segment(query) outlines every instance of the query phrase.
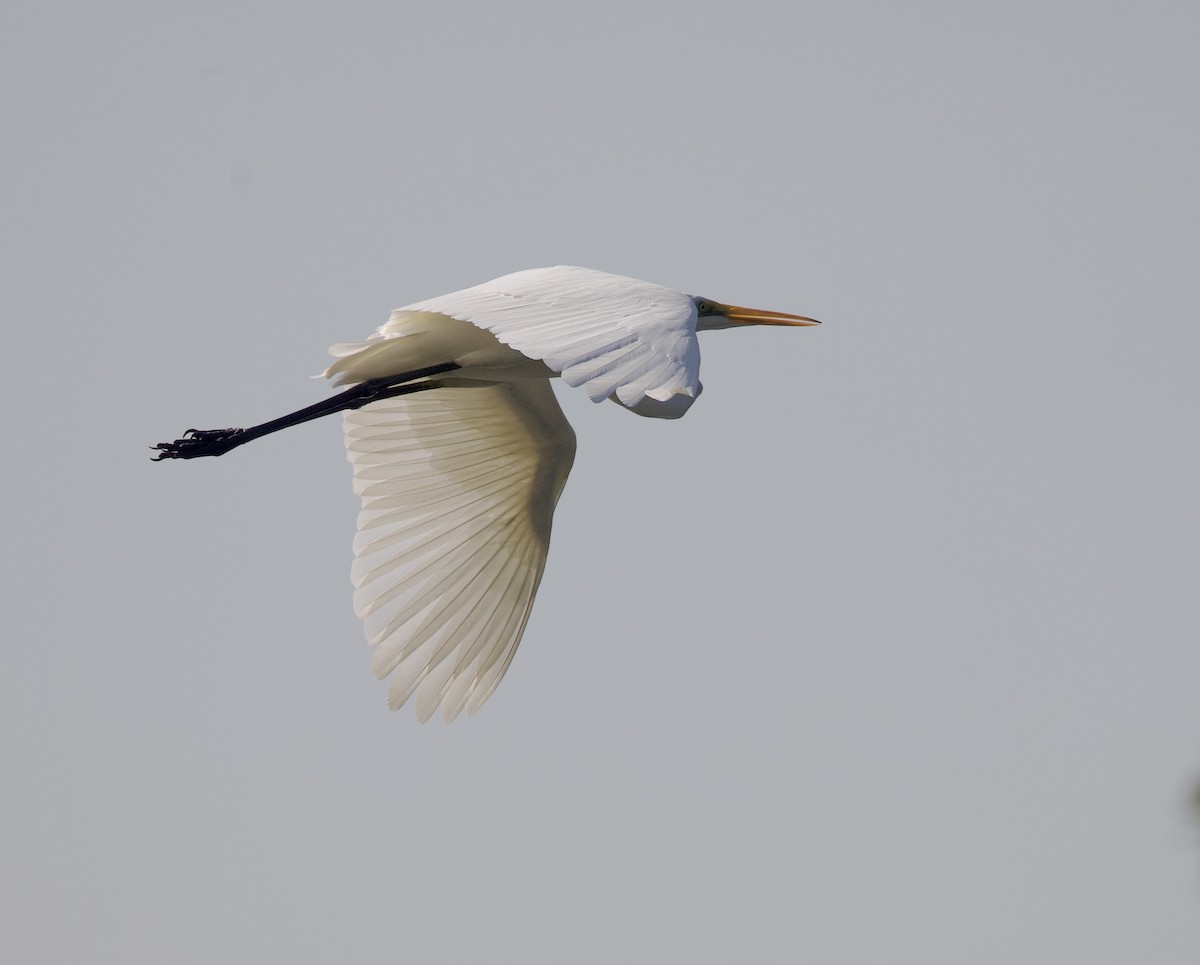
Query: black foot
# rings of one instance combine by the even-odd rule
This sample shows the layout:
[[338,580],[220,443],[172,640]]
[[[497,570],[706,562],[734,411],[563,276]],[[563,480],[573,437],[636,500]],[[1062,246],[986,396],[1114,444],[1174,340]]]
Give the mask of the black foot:
[[229,428],[214,430],[189,430],[180,438],[173,442],[156,444],[150,448],[160,451],[151,460],[156,461],[167,459],[188,459],[207,456],[219,456],[246,441],[240,438],[246,430],[239,428]]

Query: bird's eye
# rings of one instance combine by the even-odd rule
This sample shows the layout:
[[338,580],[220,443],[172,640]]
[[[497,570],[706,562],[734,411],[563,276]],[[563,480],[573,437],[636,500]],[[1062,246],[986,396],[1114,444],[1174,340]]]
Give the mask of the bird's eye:
[[711,305],[708,301],[702,300],[697,304],[698,314],[704,314],[710,311]]

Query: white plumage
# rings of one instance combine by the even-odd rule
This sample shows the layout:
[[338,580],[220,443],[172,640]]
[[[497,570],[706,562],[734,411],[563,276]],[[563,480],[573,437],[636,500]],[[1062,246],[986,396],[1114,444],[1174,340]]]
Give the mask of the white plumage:
[[584,268],[558,267],[517,272],[466,290],[418,303],[409,309],[440,312],[467,321],[494,334],[502,342],[528,357],[542,361],[571,387],[582,387],[594,403],[613,395],[624,406],[634,406],[646,397],[663,402],[678,394],[693,398],[699,393],[699,349],[696,338],[697,310],[691,297],[662,286]]
[[[341,384],[402,371],[416,359],[429,366],[445,359],[438,350],[460,351],[469,366],[484,370],[475,377],[490,379],[512,378],[509,368],[535,360],[543,362],[546,369],[525,368],[525,374],[541,378],[559,375],[571,387],[583,387],[593,402],[609,398],[643,415],[678,419],[700,393],[696,303],[690,296],[662,286],[580,267],[564,266],[517,272],[471,288],[422,301],[395,311],[368,342],[334,345],[330,352],[342,357],[324,373]],[[499,352],[492,341],[477,341],[467,332],[448,333],[451,344],[424,345],[412,354],[387,340],[423,332],[427,341],[438,337],[435,331],[445,318],[466,321],[516,352]]]
[[525,626],[544,570],[554,509],[575,455],[575,435],[557,404],[547,379],[436,388],[413,396],[374,403],[344,416],[347,453],[354,467],[355,491],[362,499],[353,571],[356,610],[375,650],[371,668],[379,679],[391,675],[387,704],[396,710],[416,691],[417,718],[425,721],[441,702],[447,722],[465,708],[471,713],[485,701],[506,671]]
[[575,437],[548,382],[558,376],[597,402],[608,399],[644,417],[679,418],[701,392],[697,330],[747,324],[816,325],[803,316],[738,308],[629,278],[573,266],[519,271],[477,286],[397,309],[377,332],[364,342],[335,344],[326,377],[349,388],[341,396],[251,429],[191,431],[181,439],[158,445],[159,459],[216,455],[270,432],[344,408],[345,443],[362,505],[355,544],[355,606],[375,650],[371,668],[378,678],[389,678],[388,705],[396,710],[414,695],[418,719],[425,721],[440,707],[446,721],[478,709],[502,679],[521,638],[543,573],[554,511],[574,459]]

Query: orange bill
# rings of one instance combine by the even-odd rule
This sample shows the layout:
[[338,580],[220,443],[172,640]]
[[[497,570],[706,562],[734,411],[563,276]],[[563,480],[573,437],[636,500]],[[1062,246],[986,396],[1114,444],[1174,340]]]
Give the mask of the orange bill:
[[721,304],[722,313],[734,324],[750,325],[752,324],[794,326],[810,326],[822,324],[819,321],[808,317],[780,312],[764,310]]

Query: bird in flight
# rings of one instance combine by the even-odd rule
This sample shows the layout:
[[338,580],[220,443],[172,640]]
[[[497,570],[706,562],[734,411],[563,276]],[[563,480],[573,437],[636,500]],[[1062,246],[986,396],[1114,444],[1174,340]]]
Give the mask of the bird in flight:
[[499,684],[522,637],[544,569],[554,510],[573,462],[577,440],[550,387],[552,377],[584,390],[594,403],[607,399],[640,416],[671,419],[682,416],[700,393],[698,331],[753,325],[809,326],[820,323],[803,316],[738,307],[629,278],[576,266],[526,270],[399,309],[367,341],[334,345],[326,377],[346,389],[321,402],[254,427],[187,431],[181,438],[154,446],[156,460],[217,456],[269,433],[340,411],[357,494],[362,500],[354,549],[355,608],[373,648],[372,672],[389,680],[388,707],[396,710],[415,694],[416,717],[426,722],[440,706],[445,721],[477,711]]

